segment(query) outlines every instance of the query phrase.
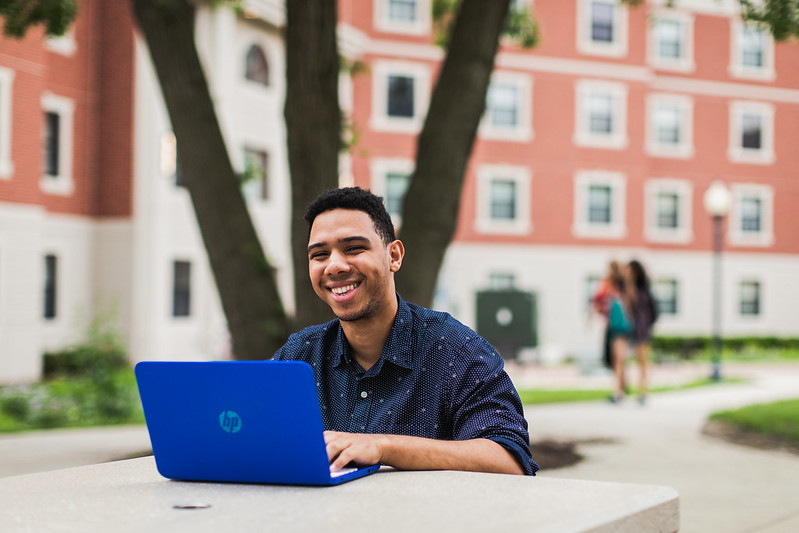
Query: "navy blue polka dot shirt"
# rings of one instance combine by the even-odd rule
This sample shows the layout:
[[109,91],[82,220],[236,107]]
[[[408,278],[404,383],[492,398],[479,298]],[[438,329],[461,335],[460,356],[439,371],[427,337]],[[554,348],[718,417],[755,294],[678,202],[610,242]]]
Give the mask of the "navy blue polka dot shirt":
[[367,372],[354,360],[338,319],[322,325],[309,327],[293,335],[273,358],[280,360],[304,360],[313,366],[325,429],[359,433],[398,434],[448,440],[489,439],[500,444],[514,456],[527,475],[534,475],[539,468],[531,456],[527,426],[519,397],[509,377],[504,371],[502,359],[487,341],[449,315],[407,303],[398,295],[398,313],[380,359]]

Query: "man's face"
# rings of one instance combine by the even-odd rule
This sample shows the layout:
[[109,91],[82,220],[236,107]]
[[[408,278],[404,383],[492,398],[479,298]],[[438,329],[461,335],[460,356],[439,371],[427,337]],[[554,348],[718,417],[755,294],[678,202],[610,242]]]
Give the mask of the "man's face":
[[393,319],[393,308],[396,301],[393,273],[399,269],[404,251],[399,241],[386,245],[377,232],[369,215],[362,211],[346,209],[336,209],[317,215],[311,228],[308,250],[310,280],[318,296],[329,305],[336,316],[343,321],[355,321],[377,316],[381,313],[392,313],[389,318]]

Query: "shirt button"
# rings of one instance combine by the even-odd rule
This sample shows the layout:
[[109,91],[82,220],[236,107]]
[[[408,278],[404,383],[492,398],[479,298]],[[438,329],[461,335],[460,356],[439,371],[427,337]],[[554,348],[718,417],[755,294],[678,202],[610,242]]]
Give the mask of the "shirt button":
[[363,398],[367,398],[368,394],[368,392],[366,391],[362,391],[360,395],[362,399]]

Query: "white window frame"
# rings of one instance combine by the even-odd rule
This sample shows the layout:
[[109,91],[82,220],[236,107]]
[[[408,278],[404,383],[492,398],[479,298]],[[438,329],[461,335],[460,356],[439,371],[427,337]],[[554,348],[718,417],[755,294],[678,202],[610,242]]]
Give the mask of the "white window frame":
[[[578,146],[621,150],[628,146],[627,127],[627,96],[628,90],[626,85],[622,83],[592,80],[579,80],[575,87],[575,130],[573,141]],[[590,131],[590,121],[588,105],[588,100],[594,93],[603,93],[608,94],[613,98],[612,119],[614,127],[613,131],[608,134],[599,134]]]
[[[387,178],[388,174],[405,174],[412,175],[415,168],[415,164],[414,160],[405,158],[373,158],[370,165],[371,179],[371,187],[374,194],[385,198],[388,190],[387,183]],[[390,213],[395,228],[399,228],[402,224],[402,216],[395,213]]]
[[[655,93],[647,96],[647,114],[646,147],[648,154],[659,157],[686,159],[692,158],[695,152],[693,141],[693,100],[690,96]],[[663,143],[658,140],[657,110],[661,105],[670,105],[678,108],[680,128],[680,142],[676,144]]]
[[8,179],[14,174],[14,166],[11,154],[12,123],[13,103],[12,97],[13,93],[13,84],[15,76],[15,72],[9,68],[0,67],[0,179]]
[[[729,122],[729,138],[728,157],[731,162],[769,165],[774,163],[775,159],[774,144],[774,125],[775,109],[772,104],[762,102],[740,101],[734,101],[730,103]],[[761,115],[761,149],[745,149],[741,144],[743,129],[743,116],[746,112]]]
[[[730,213],[729,228],[729,241],[730,245],[761,247],[768,247],[773,245],[775,241],[774,232],[774,190],[770,186],[752,183],[736,183],[730,185],[733,202]],[[761,207],[761,227],[759,232],[744,232],[741,227],[743,218],[742,205],[743,198],[754,197],[759,198]]]
[[[673,9],[659,10],[652,14],[652,23],[648,26],[647,39],[649,64],[659,69],[682,72],[693,72],[696,68],[694,56],[694,16],[690,13],[677,11]],[[681,47],[682,55],[678,58],[663,57],[659,55],[659,43],[657,37],[656,24],[659,20],[676,22],[681,25],[682,31]]]
[[[401,61],[376,61],[372,68],[372,81],[373,85],[372,100],[372,114],[371,125],[373,129],[380,131],[415,134],[420,131],[429,105],[430,77],[430,69],[426,64]],[[409,77],[414,80],[414,115],[410,117],[393,117],[388,115],[388,80],[389,76],[400,76]]]
[[530,75],[525,74],[497,71],[492,76],[491,82],[515,86],[517,90],[516,108],[517,112],[517,124],[513,126],[496,125],[490,119],[489,97],[491,85],[486,95],[486,108],[480,124],[479,133],[482,138],[494,140],[502,140],[516,142],[528,142],[533,139],[532,116],[532,91],[533,81]]
[[[578,0],[577,17],[577,52],[590,55],[610,57],[623,57],[627,55],[628,49],[628,8],[615,0]],[[614,38],[611,43],[596,42],[592,38],[592,18],[591,9],[594,2],[612,5],[614,9],[614,18],[613,22]]]
[[[482,234],[529,235],[533,230],[533,225],[531,219],[531,188],[532,176],[529,167],[499,164],[501,165],[481,165],[477,172],[477,185],[476,206],[475,231]],[[516,188],[515,218],[511,220],[496,220],[491,218],[491,185],[493,181],[498,179],[514,181]]]
[[[671,178],[655,178],[648,181],[645,186],[644,210],[645,216],[644,236],[650,242],[684,244],[692,242],[694,237],[693,231],[692,212],[693,185],[691,181]],[[676,195],[678,200],[678,228],[663,228],[658,225],[658,205],[657,198],[660,193],[668,193]]]
[[397,21],[390,19],[389,0],[374,0],[373,19],[374,26],[377,30],[388,33],[412,35],[422,36],[430,33],[432,26],[431,7],[430,0],[416,0],[416,16],[414,21]]
[[74,103],[72,99],[45,92],[41,98],[42,111],[56,113],[60,116],[59,125],[59,174],[55,176],[49,176],[43,171],[40,183],[40,188],[44,193],[66,196],[70,195],[74,189],[74,184],[72,175],[73,171]]
[[731,76],[738,78],[749,79],[763,81],[772,81],[776,79],[775,60],[775,46],[773,37],[770,32],[766,30],[762,30],[764,36],[763,57],[763,65],[759,67],[747,66],[743,64],[743,40],[744,30],[748,25],[739,18],[732,18],[731,23],[730,64],[728,69]]
[[[572,232],[574,236],[584,238],[623,239],[628,233],[626,225],[626,175],[621,172],[602,170],[580,170],[574,174],[574,217]],[[590,222],[588,218],[589,202],[589,188],[594,185],[607,186],[611,188],[611,221],[607,224],[599,224]]]

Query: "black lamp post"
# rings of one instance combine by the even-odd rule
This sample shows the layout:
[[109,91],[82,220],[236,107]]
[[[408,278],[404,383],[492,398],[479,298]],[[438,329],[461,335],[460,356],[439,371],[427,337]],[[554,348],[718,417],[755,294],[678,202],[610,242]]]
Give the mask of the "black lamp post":
[[722,349],[721,334],[721,284],[722,279],[721,258],[723,239],[723,219],[729,211],[731,204],[731,194],[723,182],[719,181],[714,181],[704,194],[704,206],[707,213],[712,217],[713,225],[713,317],[712,325],[713,329],[713,351],[712,356],[713,368],[710,378],[714,380],[721,380],[721,353]]

